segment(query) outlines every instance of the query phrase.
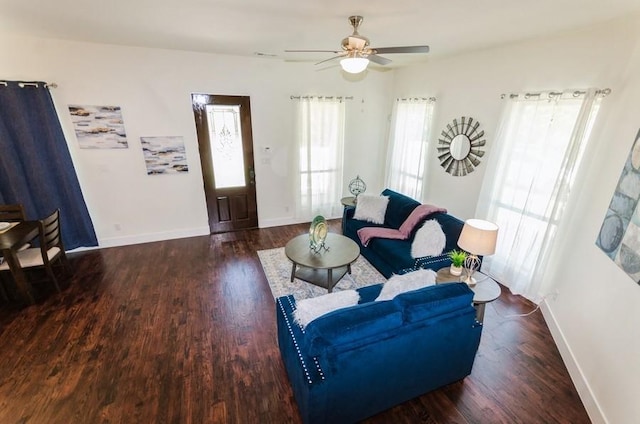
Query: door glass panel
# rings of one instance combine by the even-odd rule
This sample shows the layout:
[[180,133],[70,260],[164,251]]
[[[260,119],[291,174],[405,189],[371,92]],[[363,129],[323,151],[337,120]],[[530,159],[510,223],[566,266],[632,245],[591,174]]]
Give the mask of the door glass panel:
[[241,126],[240,119],[240,105],[207,105],[206,107],[213,163],[213,170],[216,188],[244,187],[246,185]]

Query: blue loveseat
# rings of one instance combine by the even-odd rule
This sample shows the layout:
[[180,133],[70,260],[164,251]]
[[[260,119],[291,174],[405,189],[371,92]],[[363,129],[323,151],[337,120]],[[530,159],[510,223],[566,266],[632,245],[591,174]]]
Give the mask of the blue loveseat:
[[360,288],[360,304],[328,313],[310,322],[304,330],[294,321],[295,299],[291,295],[278,298],[276,302],[279,347],[293,390],[303,422],[307,424],[332,423],[353,423],[425,393],[461,379],[470,374],[479,344],[482,328],[475,318],[476,311],[472,306],[473,293],[465,283],[447,283],[403,293],[388,301],[374,301],[380,292],[382,284]]
[[424,220],[435,219],[440,225],[446,237],[446,244],[442,255],[417,258],[411,257],[411,245],[417,231],[421,225],[417,225],[408,239],[404,240],[377,238],[370,241],[367,247],[363,246],[357,233],[359,229],[366,227],[381,227],[398,229],[411,213],[420,203],[413,199],[386,188],[381,194],[390,197],[385,214],[384,224],[380,225],[365,221],[354,219],[355,207],[348,207],[344,209],[342,226],[344,235],[355,241],[360,248],[361,254],[382,274],[388,279],[393,274],[403,274],[421,268],[427,268],[435,270],[452,265],[447,253],[454,249],[458,249],[457,242],[464,225],[463,221],[447,213],[437,212],[425,217]]

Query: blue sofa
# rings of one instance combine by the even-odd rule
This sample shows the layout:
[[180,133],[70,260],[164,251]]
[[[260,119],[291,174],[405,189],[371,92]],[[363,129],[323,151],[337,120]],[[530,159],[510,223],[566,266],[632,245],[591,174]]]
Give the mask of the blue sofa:
[[342,226],[343,234],[356,242],[360,248],[361,254],[382,274],[388,279],[393,274],[402,274],[421,268],[429,268],[435,270],[452,265],[447,253],[454,249],[458,249],[457,242],[465,222],[449,214],[438,212],[428,216],[423,220],[434,219],[438,221],[446,237],[446,244],[442,255],[418,258],[412,258],[411,253],[411,247],[416,231],[422,226],[417,224],[408,240],[400,240],[377,238],[370,241],[367,247],[363,246],[356,231],[364,227],[382,227],[398,229],[411,213],[420,203],[413,199],[386,188],[381,194],[389,197],[384,223],[380,225],[365,221],[354,219],[355,207],[348,207],[344,209]]
[[360,288],[360,304],[328,313],[310,322],[304,330],[294,322],[295,299],[291,295],[278,298],[276,304],[279,348],[303,422],[307,424],[330,423],[353,423],[425,393],[462,379],[470,374],[479,344],[482,328],[475,318],[476,312],[472,305],[473,292],[463,283],[447,283],[428,287],[401,294],[389,301],[374,301],[381,289],[381,284]]

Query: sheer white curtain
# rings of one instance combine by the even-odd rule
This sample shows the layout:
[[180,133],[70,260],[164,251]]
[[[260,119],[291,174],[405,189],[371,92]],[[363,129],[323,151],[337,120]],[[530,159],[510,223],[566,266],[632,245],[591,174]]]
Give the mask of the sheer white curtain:
[[512,292],[523,295],[536,302],[542,298],[541,284],[558,229],[561,225],[575,182],[575,175],[581,161],[593,122],[598,110],[601,96],[594,89],[583,92],[551,93],[513,96],[508,100],[497,137],[488,162],[487,173],[484,179],[476,214],[498,224],[499,230],[496,254],[484,258],[482,269],[510,288]]
[[295,161],[296,189],[296,198],[295,217],[300,220],[311,221],[315,215],[322,215],[328,218],[340,217],[342,210],[340,200],[342,192],[343,176],[343,160],[345,105],[341,99],[329,97],[304,97],[297,100],[297,117],[296,121],[297,157]]
[[418,200],[422,200],[423,192],[423,183],[426,167],[429,134],[431,129],[434,105],[433,99],[413,98],[411,99],[397,99],[393,110],[387,159],[386,187],[390,188]]

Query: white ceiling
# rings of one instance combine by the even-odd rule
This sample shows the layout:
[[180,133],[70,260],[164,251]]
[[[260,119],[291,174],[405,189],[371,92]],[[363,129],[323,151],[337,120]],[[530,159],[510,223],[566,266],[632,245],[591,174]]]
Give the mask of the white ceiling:
[[[372,47],[384,47],[428,44],[431,48],[430,57],[453,54],[585,27],[633,13],[640,13],[640,0],[329,0],[0,0],[0,31],[49,38],[252,56],[261,53],[287,60],[321,60],[331,57],[330,53],[311,53],[299,54],[285,53],[284,49],[339,49],[341,40],[352,32],[347,16],[360,14],[365,18],[359,33],[370,38]],[[398,64],[427,58],[420,55],[395,55],[386,56]]]

